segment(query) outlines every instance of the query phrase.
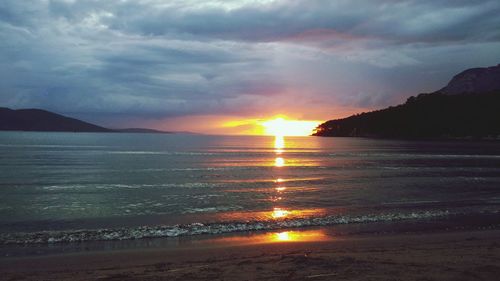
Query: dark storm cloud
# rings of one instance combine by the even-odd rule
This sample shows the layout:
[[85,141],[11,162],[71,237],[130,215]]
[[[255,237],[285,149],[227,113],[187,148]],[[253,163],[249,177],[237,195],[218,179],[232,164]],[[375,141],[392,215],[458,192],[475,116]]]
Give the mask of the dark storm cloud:
[[[498,1],[277,1],[268,4],[248,5],[232,9],[222,7],[201,8],[187,4],[181,4],[164,7],[151,6],[149,2],[126,3],[117,9],[119,17],[108,18],[106,21],[112,29],[148,35],[158,35],[181,34],[211,39],[216,38],[227,40],[260,41],[266,42],[290,38],[299,35],[307,36],[310,30],[323,30],[328,37],[328,31],[336,31],[337,35],[347,35],[353,38],[365,36],[369,38],[377,37],[398,42],[442,42],[472,39],[477,40],[497,40],[500,32],[497,27],[500,22],[497,16],[500,11]],[[335,34],[329,33],[334,38]]]
[[464,68],[497,64],[500,60],[500,3],[496,1],[298,1],[154,1],[100,1],[56,0],[24,1],[5,0],[0,2],[0,105],[15,107],[39,107],[91,117],[125,114],[141,117],[157,117],[199,114],[255,114],[259,109],[264,112],[279,108],[296,107],[299,101],[310,116],[316,106],[379,107],[401,101],[410,95],[439,88],[454,74]]

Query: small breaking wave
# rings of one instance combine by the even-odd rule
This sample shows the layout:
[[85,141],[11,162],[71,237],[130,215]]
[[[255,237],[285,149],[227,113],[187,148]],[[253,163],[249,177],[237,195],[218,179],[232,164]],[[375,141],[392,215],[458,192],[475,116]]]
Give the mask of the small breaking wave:
[[207,152],[195,152],[187,151],[189,152],[173,151],[109,151],[106,153],[110,154],[114,154],[135,155],[179,155],[196,156],[205,155],[209,156],[214,155],[218,155],[217,153]]
[[213,188],[222,186],[222,184],[206,182],[187,182],[183,183],[175,183],[153,184],[76,184],[54,185],[49,185],[40,187],[38,188],[47,191],[73,190],[87,189],[100,189],[104,190],[113,189],[130,189],[153,188]]
[[37,232],[27,233],[8,233],[0,234],[0,244],[38,244],[95,241],[125,240],[172,237],[207,234],[219,234],[237,232],[284,229],[317,226],[329,226],[346,224],[388,222],[406,220],[414,220],[440,218],[458,214],[453,212],[437,210],[439,211],[426,211],[402,213],[390,213],[359,215],[333,215],[321,217],[257,221],[247,221],[241,222],[237,221],[218,223],[197,223],[170,225],[144,226],[128,228],[100,229],[86,230],[50,231]]
[[449,154],[417,153],[373,153],[351,152],[341,152],[339,153],[329,153],[328,156],[341,157],[352,157],[359,158],[357,157],[368,158],[388,158],[395,159],[399,158],[408,159],[463,159],[496,159],[500,158],[500,155],[496,154]]

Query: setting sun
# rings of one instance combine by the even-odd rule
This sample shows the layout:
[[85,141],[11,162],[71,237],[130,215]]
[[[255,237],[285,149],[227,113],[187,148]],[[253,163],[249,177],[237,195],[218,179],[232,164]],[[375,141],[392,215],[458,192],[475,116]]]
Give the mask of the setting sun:
[[264,128],[264,134],[268,135],[281,136],[306,136],[311,135],[313,130],[322,122],[318,121],[309,121],[291,120],[287,120],[281,117],[279,117],[274,119],[263,122],[261,124]]
[[[279,137],[292,136],[308,136],[312,134],[314,129],[323,121],[313,120],[291,120],[283,115],[278,115],[273,118],[267,119],[248,119],[232,120],[221,123],[220,127],[231,134],[256,135],[266,135]],[[279,146],[283,146],[282,137],[281,139],[277,139],[276,148],[280,150]]]

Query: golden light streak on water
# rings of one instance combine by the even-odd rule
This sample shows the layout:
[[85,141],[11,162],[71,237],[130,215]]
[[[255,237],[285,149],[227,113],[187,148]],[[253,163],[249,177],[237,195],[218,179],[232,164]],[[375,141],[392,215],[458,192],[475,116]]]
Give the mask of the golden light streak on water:
[[281,167],[285,166],[285,162],[284,158],[280,157],[276,157],[275,160],[275,165],[273,166],[277,167]]
[[327,234],[325,230],[321,229],[315,230],[300,230],[288,231],[274,232],[245,236],[225,237],[214,239],[214,242],[218,242],[240,244],[256,244],[279,243],[304,242],[326,241],[335,239],[334,237]]

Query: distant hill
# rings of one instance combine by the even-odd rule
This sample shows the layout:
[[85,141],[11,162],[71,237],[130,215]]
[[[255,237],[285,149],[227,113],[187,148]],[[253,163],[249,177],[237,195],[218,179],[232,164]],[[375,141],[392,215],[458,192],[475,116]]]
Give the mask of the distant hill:
[[7,108],[0,108],[0,130],[19,131],[46,131],[69,132],[112,132],[112,130],[89,123],[76,119],[39,109],[24,109],[14,110]]
[[96,125],[73,118],[68,117],[41,109],[23,109],[15,110],[0,107],[0,131],[41,131],[64,132],[105,132],[128,133],[172,133],[153,129],[139,128],[111,129]]
[[341,119],[331,120],[319,125],[313,135],[320,136],[359,137],[410,138],[491,138],[500,139],[500,64],[494,67],[469,69],[455,76],[446,87],[433,93],[427,94],[421,94],[416,97],[410,97],[404,104],[370,112],[355,115]]
[[115,129],[114,131],[118,132],[129,133],[157,133],[170,134],[174,132],[170,132],[158,130],[153,129],[141,128],[125,128],[123,129]]

